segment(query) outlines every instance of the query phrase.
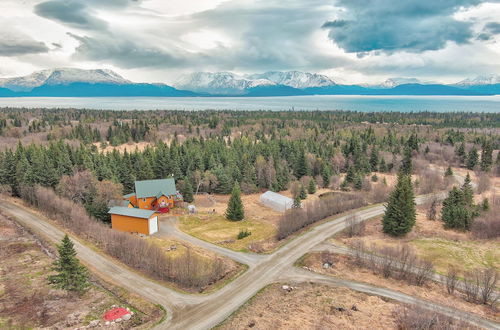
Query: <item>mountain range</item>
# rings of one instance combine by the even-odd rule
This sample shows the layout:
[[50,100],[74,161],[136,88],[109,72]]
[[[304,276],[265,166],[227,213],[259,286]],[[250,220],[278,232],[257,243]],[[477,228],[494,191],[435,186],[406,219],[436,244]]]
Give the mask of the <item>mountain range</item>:
[[84,97],[127,96],[171,97],[194,96],[281,96],[304,95],[489,95],[500,94],[500,76],[494,75],[480,76],[473,79],[466,79],[454,84],[441,84],[434,82],[424,82],[414,78],[392,78],[375,85],[362,84],[358,85],[351,85],[339,84],[326,75],[296,71],[271,71],[259,74],[239,75],[229,72],[197,72],[180,77],[172,86],[160,83],[136,83],[122,77],[113,71],[103,69],[87,70],[72,68],[60,68],[38,71],[26,76],[10,78],[0,78],[0,97]]

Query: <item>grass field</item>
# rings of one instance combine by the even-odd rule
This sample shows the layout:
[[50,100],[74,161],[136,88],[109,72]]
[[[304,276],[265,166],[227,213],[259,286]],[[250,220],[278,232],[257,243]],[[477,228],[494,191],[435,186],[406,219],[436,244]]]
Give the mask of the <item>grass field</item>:
[[441,273],[445,273],[449,266],[456,266],[458,269],[469,270],[476,268],[492,267],[500,270],[500,242],[459,241],[455,241],[439,238],[423,238],[410,241],[410,245],[415,246],[417,252],[420,256],[433,262],[437,271]]
[[[260,242],[267,240],[272,239],[276,231],[274,226],[266,222],[262,221],[253,220],[231,221],[227,220],[224,216],[215,214],[199,214],[180,217],[179,222],[179,226],[181,230],[197,238],[238,251],[248,251],[248,246],[253,243]],[[246,230],[251,232],[251,235],[241,239],[236,239],[239,233]]]

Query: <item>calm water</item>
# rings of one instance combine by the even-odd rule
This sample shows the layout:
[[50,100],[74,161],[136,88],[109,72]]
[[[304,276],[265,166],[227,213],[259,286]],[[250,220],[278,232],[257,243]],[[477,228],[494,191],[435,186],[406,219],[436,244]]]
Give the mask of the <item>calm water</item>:
[[173,110],[205,110],[210,109],[221,110],[347,110],[364,111],[368,112],[377,111],[399,111],[403,112],[418,111],[450,112],[457,111],[490,112],[500,112],[500,95],[494,96],[339,96],[299,96],[277,97],[183,97],[176,98],[158,97],[150,98],[144,97],[64,98],[41,97],[37,98],[0,98],[0,107],[14,107],[79,108],[119,110],[152,110],[156,109]]

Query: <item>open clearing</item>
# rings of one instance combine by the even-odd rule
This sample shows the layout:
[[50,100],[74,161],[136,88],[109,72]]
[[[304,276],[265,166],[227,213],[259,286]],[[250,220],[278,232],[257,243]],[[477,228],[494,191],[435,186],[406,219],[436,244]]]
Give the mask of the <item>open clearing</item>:
[[293,285],[293,291],[282,290],[282,284],[274,284],[265,288],[221,325],[217,328],[221,330],[254,328],[258,329],[366,329],[370,328],[381,329],[396,329],[394,313],[400,305],[396,303],[384,300],[379,297],[356,292],[345,288],[334,288],[324,285],[304,283],[304,284]]
[[[422,286],[411,285],[404,281],[392,278],[385,278],[368,269],[358,267],[354,262],[354,258],[349,256],[322,252],[308,254],[300,261],[299,265],[306,267],[314,272],[350,280],[362,282],[397,291],[434,302],[477,314],[496,321],[500,321],[500,313],[489,306],[470,303],[464,300],[460,293],[453,295],[448,294],[445,286],[432,281],[428,281]],[[321,266],[326,262],[330,262],[332,267],[325,269]]]
[[136,327],[147,329],[160,319],[163,313],[159,308],[137,296],[106,283],[99,282],[103,287],[92,285],[86,294],[80,297],[69,294],[65,291],[52,288],[48,283],[46,278],[51,273],[50,269],[53,259],[43,252],[38,240],[21,227],[17,226],[13,221],[0,214],[0,257],[2,261],[0,267],[0,328],[4,329],[45,328],[74,328],[98,322],[103,325],[103,314],[114,305],[129,308],[136,313],[131,320],[108,328],[117,329]]

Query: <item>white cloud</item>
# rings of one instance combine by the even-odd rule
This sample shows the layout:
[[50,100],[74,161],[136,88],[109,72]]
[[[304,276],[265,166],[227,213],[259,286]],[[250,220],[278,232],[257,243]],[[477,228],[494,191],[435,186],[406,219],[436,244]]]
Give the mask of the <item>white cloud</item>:
[[[10,27],[33,41],[45,44],[49,51],[0,57],[0,76],[26,74],[33,70],[65,66],[88,68],[110,68],[132,80],[141,81],[172,82],[179,74],[191,71],[234,71],[240,73],[262,72],[268,70],[297,70],[326,73],[346,83],[373,82],[396,76],[413,76],[427,80],[455,81],[467,76],[488,73],[500,73],[500,49],[499,36],[489,36],[487,40],[472,39],[465,44],[448,43],[441,49],[421,52],[395,51],[389,54],[375,51],[363,56],[347,52],[328,36],[329,31],[321,28],[325,22],[337,19],[347,13],[335,5],[337,0],[214,0],[111,0],[69,0],[79,11],[68,14],[58,5],[61,0],[1,0],[0,5],[0,28]],[[454,20],[472,23],[472,35],[479,35],[487,22],[500,21],[500,3],[486,3],[453,14]],[[15,42],[23,39],[14,37]]]

